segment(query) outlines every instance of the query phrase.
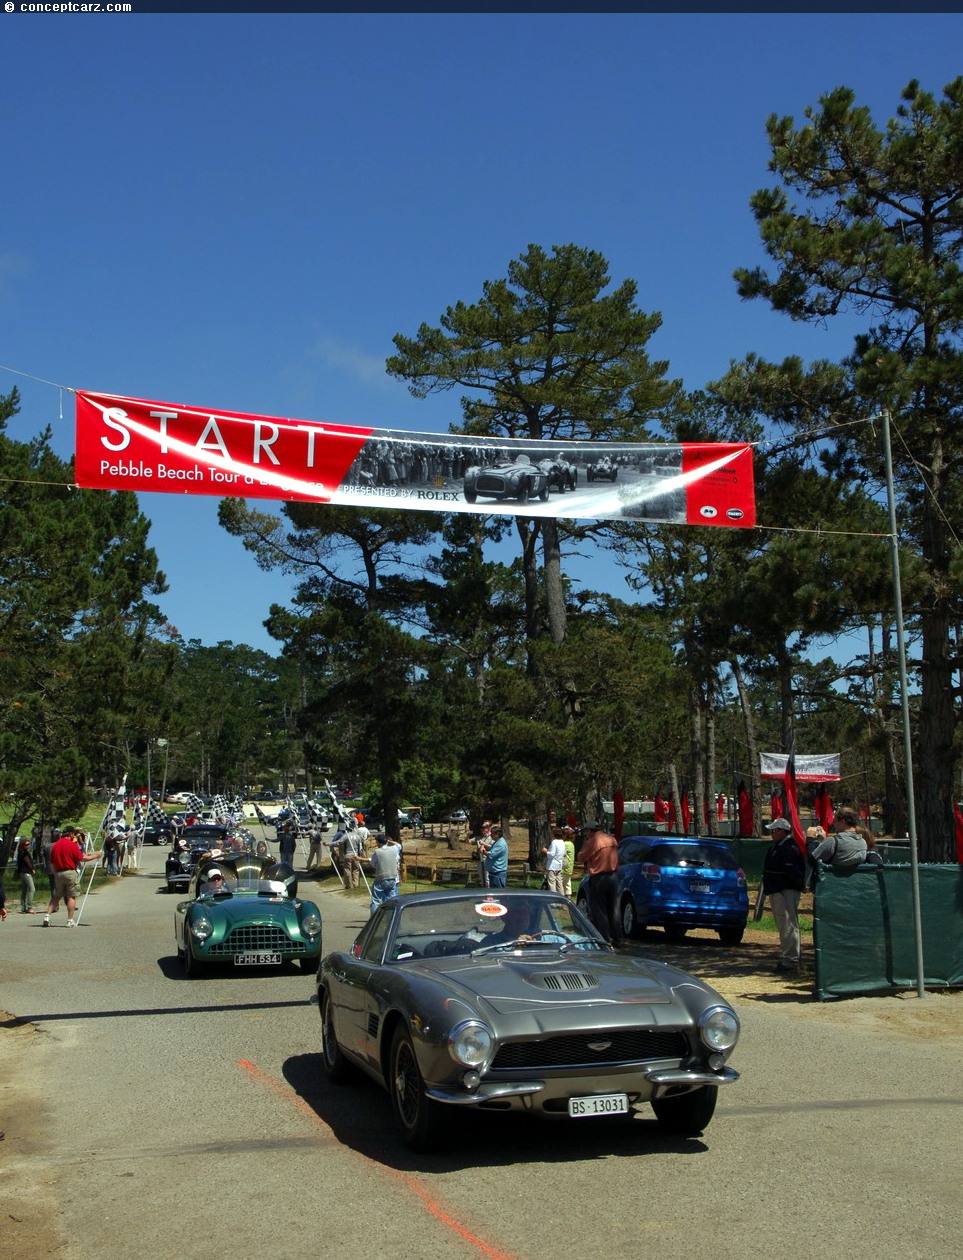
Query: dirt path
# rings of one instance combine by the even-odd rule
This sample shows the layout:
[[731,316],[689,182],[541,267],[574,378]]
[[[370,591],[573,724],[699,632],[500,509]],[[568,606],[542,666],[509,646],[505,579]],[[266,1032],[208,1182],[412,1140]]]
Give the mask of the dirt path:
[[54,1178],[38,1181],[34,1169],[50,1147],[44,1136],[51,1121],[43,1088],[53,1079],[46,1070],[48,1054],[45,1035],[30,1025],[21,1025],[4,1012],[0,1012],[0,1164],[3,1168],[0,1185],[0,1256],[5,1260],[28,1260],[32,1257],[52,1255],[62,1246],[63,1236],[58,1226],[59,1209],[54,1191]]

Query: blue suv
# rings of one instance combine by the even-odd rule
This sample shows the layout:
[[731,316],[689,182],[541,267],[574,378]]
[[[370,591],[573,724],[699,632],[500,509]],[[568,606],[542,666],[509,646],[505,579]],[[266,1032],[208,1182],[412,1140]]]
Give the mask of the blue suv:
[[707,928],[717,932],[723,945],[738,945],[742,939],[750,910],[746,878],[725,842],[708,838],[653,835],[624,837],[619,846],[618,886],[623,930],[627,937],[636,937],[648,926],[661,926],[670,939],[681,940],[690,928]]

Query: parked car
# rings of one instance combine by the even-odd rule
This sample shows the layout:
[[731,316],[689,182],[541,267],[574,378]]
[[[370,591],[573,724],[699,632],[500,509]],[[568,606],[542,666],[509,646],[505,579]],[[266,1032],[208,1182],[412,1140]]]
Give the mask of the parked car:
[[490,467],[473,466],[465,473],[463,490],[466,501],[473,504],[480,496],[501,500],[515,500],[523,503],[535,498],[545,502],[549,499],[549,478],[547,473],[536,465],[519,460],[515,462],[498,464]]
[[[368,807],[360,809],[366,827],[371,830],[381,830],[384,826],[384,811],[379,807]],[[411,816],[405,810],[398,810],[397,814],[399,825],[404,828],[416,825]]]
[[174,826],[171,821],[159,822],[147,820],[144,826],[142,837],[143,843],[157,846],[173,843]]
[[463,824],[469,821],[467,812],[463,810],[455,810],[443,816],[442,822],[449,823]]
[[749,906],[746,876],[725,842],[709,838],[686,837],[627,836],[619,844],[618,891],[623,931],[627,937],[636,937],[647,927],[660,926],[671,939],[682,939],[690,928],[707,928],[717,932],[724,945],[737,945],[742,939],[748,918]]
[[[297,898],[297,880],[291,868],[268,857],[261,859],[245,854],[230,858],[204,858],[191,875],[190,898],[176,905],[174,917],[175,946],[188,976],[194,976],[211,965],[222,964],[238,967],[270,967],[293,961],[305,972],[316,972],[319,963],[322,920],[317,904]],[[222,878],[217,882],[210,877],[215,870]]]
[[486,1111],[518,1111],[545,1118],[627,1116],[650,1105],[662,1127],[674,1133],[700,1133],[714,1113],[718,1088],[739,1078],[727,1062],[739,1036],[739,1020],[732,1008],[710,987],[679,969],[612,949],[571,900],[548,892],[478,891],[408,894],[387,900],[368,921],[351,948],[324,956],[317,977],[323,1071],[332,1083],[347,1080],[357,1068],[388,1091],[396,1127],[405,1143],[418,1151],[434,1147],[464,1106]]

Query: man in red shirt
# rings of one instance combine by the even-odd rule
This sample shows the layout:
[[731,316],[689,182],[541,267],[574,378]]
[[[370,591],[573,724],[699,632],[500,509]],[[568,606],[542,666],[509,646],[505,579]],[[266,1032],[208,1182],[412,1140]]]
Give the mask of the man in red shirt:
[[596,821],[583,824],[584,841],[577,857],[578,862],[584,864],[586,875],[585,883],[589,918],[607,941],[618,947],[624,940],[618,904],[618,886],[617,882],[618,850],[614,836],[603,831]]
[[58,911],[61,898],[65,903],[68,917],[66,927],[76,926],[74,915],[81,870],[85,862],[102,858],[102,851],[86,855],[75,837],[76,829],[69,825],[63,831],[61,837],[52,844],[49,853],[49,859],[54,878],[53,893],[44,916],[42,927],[50,927],[50,914]]

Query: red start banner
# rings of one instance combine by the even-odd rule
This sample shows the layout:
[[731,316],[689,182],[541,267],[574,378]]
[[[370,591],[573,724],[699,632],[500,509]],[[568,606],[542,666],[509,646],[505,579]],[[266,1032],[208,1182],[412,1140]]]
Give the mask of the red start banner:
[[92,392],[78,392],[76,403],[76,482],[78,487],[320,502],[352,506],[492,514],[645,521],[706,526],[750,527],[755,524],[752,449],[749,444],[569,442],[442,435],[360,427],[178,405]]

